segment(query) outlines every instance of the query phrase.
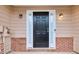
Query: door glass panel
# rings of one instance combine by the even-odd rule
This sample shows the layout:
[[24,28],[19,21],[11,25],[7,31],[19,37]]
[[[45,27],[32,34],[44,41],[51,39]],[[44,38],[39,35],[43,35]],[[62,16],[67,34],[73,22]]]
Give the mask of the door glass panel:
[[37,48],[49,47],[49,12],[33,12],[33,47],[35,48],[39,47]]

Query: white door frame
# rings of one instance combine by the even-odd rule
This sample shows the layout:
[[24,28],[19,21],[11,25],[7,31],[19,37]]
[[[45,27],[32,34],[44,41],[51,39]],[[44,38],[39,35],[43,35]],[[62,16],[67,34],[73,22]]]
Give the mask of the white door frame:
[[[28,48],[33,48],[33,12],[49,12],[49,19],[50,21],[49,21],[49,48],[53,48],[53,49],[56,49],[56,32],[55,32],[55,29],[56,29],[56,11],[55,10],[28,10],[26,11],[26,49],[28,49]],[[29,21],[27,20],[32,19],[30,20],[31,23],[29,23]],[[29,29],[32,29],[32,30],[29,30]],[[30,25],[27,24],[30,24]],[[52,24],[52,27],[51,24]],[[31,25],[31,27],[30,26]],[[31,39],[29,40],[29,39]],[[31,32],[31,33],[30,32]],[[30,34],[29,34],[30,33]],[[29,35],[30,35],[30,36]],[[53,35],[53,36],[52,36]],[[53,41],[52,41],[53,40]]]

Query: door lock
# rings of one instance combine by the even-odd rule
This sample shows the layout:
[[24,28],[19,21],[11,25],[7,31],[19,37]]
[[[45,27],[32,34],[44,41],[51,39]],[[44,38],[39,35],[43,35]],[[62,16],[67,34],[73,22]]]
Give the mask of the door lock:
[[53,30],[56,31],[56,29]]

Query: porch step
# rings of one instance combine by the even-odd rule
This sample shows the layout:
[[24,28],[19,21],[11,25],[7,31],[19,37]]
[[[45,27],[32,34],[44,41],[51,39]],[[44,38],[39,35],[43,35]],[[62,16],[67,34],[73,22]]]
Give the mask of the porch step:
[[29,52],[54,52],[55,50],[55,49],[43,48],[35,48],[33,49],[28,49]]

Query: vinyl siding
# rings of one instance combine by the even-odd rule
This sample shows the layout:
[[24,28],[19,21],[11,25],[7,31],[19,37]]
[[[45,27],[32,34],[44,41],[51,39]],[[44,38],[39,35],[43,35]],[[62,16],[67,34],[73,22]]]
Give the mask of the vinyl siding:
[[[11,11],[10,13],[10,7],[8,6],[0,6],[0,25],[6,26],[6,27],[10,28],[10,19],[11,21],[10,16]],[[1,37],[0,35],[0,44],[2,42]]]
[[79,52],[79,6],[75,6],[71,9],[74,9],[72,11],[72,15],[73,25],[73,29],[74,41],[74,51],[75,51]]
[[[56,25],[57,33],[56,31],[57,37],[63,37],[61,36],[66,37],[72,37],[72,25],[71,12],[71,8],[70,7],[66,7],[62,6],[60,7],[46,6],[28,6],[30,7],[26,6],[28,7],[15,7],[13,12],[12,15],[13,13],[11,23],[11,28],[13,31],[11,32],[15,33],[11,36],[14,37],[25,37],[26,33],[25,29],[26,31],[26,26],[25,28],[26,24],[25,22],[27,21],[26,16],[27,9],[28,10],[56,10],[56,14],[57,16],[56,21]],[[58,17],[59,13],[63,13],[64,14],[64,18],[63,21],[58,20]],[[19,14],[23,14],[23,18],[20,19],[19,16]]]

